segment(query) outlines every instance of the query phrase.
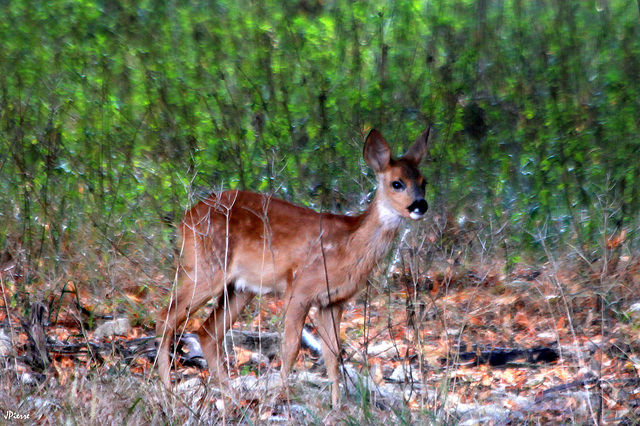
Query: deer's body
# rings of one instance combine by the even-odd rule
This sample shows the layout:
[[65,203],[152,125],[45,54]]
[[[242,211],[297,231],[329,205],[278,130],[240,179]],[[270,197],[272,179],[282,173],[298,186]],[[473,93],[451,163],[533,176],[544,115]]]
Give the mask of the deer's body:
[[391,159],[389,146],[375,129],[368,135],[364,152],[365,160],[376,171],[379,187],[374,200],[366,211],[357,217],[321,213],[264,195],[239,191],[230,191],[211,195],[188,211],[180,227],[183,240],[179,276],[179,292],[157,322],[157,333],[159,338],[158,363],[161,378],[166,385],[170,385],[169,351],[171,339],[177,328],[185,319],[212,298],[218,301],[217,306],[198,332],[206,359],[212,373],[224,378],[227,374],[223,364],[224,336],[246,304],[257,294],[273,293],[285,297],[282,375],[286,379],[299,351],[301,332],[310,306],[318,306],[317,324],[329,377],[333,384],[332,401],[336,405],[339,400],[339,327],[343,304],[364,287],[368,276],[378,261],[387,253],[405,217],[420,219],[428,209],[424,197],[424,180],[417,168],[427,149],[428,129],[416,142],[406,155],[397,160]]
[[[375,263],[387,252],[401,222],[382,223],[370,210],[357,217],[321,213],[261,194],[238,191],[228,191],[218,195],[212,195],[189,211],[181,226],[184,251],[189,252],[192,246],[201,257],[201,263],[194,259],[194,265],[209,273],[213,270],[225,271],[224,257],[217,247],[226,247],[226,281],[233,284],[235,290],[284,295],[290,286],[295,286],[295,292],[291,295],[301,302],[322,306],[344,301],[358,291]],[[336,268],[326,270],[329,283],[334,283],[328,293],[326,286],[318,290],[318,285],[326,282],[325,263]],[[219,264],[211,264],[211,257],[220,255]],[[322,282],[318,284],[316,277],[322,278]],[[287,226],[273,225],[282,223]],[[230,241],[227,248],[225,241]],[[344,235],[350,236],[346,241]]]

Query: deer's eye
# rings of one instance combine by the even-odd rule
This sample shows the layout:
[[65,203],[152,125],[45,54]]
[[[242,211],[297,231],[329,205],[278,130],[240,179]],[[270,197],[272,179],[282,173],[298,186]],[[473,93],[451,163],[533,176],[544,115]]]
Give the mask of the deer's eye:
[[404,184],[402,181],[398,180],[392,182],[391,185],[393,189],[398,191],[403,189],[404,188]]

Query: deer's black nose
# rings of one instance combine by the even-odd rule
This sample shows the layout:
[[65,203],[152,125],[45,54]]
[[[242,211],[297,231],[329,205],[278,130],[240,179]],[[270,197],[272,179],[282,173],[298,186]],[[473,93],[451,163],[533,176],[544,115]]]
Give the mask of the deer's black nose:
[[408,207],[410,214],[411,219],[420,219],[427,212],[428,208],[428,203],[423,199],[419,200],[415,201]]

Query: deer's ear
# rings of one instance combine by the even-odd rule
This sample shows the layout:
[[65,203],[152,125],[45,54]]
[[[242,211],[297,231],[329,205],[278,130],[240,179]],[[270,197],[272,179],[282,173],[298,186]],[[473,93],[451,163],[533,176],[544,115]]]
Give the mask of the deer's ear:
[[363,154],[365,162],[377,173],[384,171],[389,165],[391,161],[391,151],[388,144],[380,132],[374,129],[372,129],[369,133],[366,139]]
[[428,151],[430,143],[429,142],[429,137],[431,129],[430,125],[417,139],[414,143],[409,149],[402,157],[402,158],[407,160],[414,164],[417,167],[425,157]]

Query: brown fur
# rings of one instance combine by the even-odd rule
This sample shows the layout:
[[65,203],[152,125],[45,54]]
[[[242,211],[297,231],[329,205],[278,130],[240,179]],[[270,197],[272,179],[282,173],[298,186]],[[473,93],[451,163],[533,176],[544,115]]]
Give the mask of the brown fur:
[[[217,306],[198,332],[211,373],[223,379],[227,377],[222,354],[224,336],[244,307],[258,293],[276,293],[285,299],[282,375],[285,380],[299,352],[300,336],[310,306],[318,306],[318,327],[329,377],[333,385],[332,398],[334,405],[339,402],[339,326],[343,304],[364,287],[368,276],[376,264],[388,251],[403,221],[411,213],[406,209],[416,201],[424,202],[423,178],[417,167],[427,151],[428,130],[421,135],[404,157],[397,160],[391,159],[389,146],[379,133],[372,129],[365,143],[364,158],[376,173],[379,187],[373,202],[363,214],[355,217],[321,213],[264,195],[240,191],[230,191],[211,195],[188,211],[180,227],[183,240],[178,294],[157,320],[159,373],[165,385],[170,386],[169,348],[172,335],[185,319],[212,298],[218,301]],[[405,187],[401,190],[392,188],[393,181],[402,181]]]

